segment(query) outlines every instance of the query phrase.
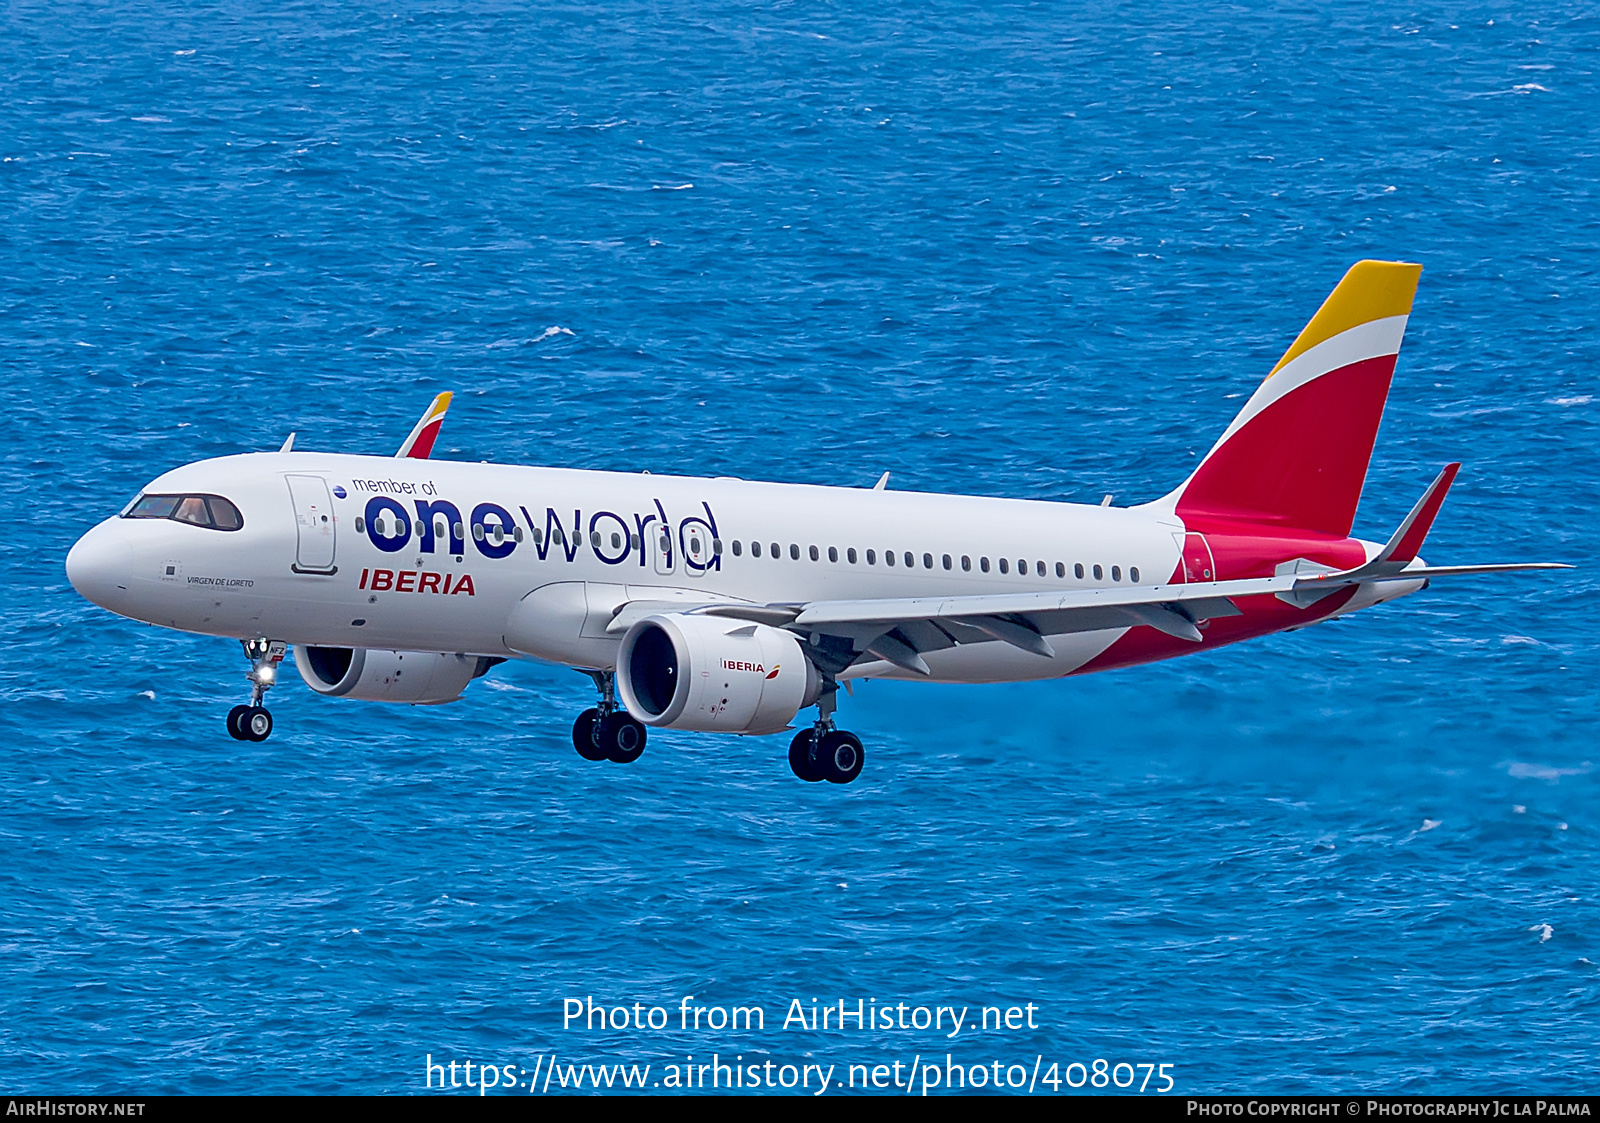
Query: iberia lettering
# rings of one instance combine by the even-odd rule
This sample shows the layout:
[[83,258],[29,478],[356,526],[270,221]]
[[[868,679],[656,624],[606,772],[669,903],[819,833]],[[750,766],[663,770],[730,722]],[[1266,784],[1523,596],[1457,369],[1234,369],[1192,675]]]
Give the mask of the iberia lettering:
[[430,593],[444,595],[459,595],[476,596],[471,574],[456,575],[429,571],[374,569],[363,568],[358,586],[359,589],[377,592],[388,591],[407,593]]

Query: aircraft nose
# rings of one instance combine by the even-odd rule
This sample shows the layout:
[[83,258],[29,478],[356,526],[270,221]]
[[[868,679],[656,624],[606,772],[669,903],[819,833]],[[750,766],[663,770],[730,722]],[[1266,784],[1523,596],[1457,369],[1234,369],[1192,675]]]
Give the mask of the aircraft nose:
[[79,539],[66,558],[66,572],[70,583],[83,597],[100,606],[116,612],[125,600],[133,570],[134,554],[132,546],[120,528],[109,522],[94,527]]

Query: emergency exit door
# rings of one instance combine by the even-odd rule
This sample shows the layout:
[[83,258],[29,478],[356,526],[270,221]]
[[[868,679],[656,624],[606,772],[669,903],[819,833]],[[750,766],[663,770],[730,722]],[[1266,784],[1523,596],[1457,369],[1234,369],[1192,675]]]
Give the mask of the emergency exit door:
[[320,477],[301,475],[286,475],[296,520],[297,542],[296,560],[291,568],[298,573],[330,575],[337,572],[335,564],[336,528],[331,495],[325,481]]

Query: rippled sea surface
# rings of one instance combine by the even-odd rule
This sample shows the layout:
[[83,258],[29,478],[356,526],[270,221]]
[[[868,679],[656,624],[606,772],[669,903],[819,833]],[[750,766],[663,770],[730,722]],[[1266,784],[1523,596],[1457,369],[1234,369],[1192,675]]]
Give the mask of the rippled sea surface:
[[[0,363],[6,394],[0,575],[6,658],[0,670],[0,1085],[51,1092],[422,1092],[426,1061],[683,1064],[687,1056],[845,1066],[951,1055],[962,1064],[1170,1063],[1177,1091],[1591,1091],[1600,978],[1595,497],[1600,493],[1600,17],[1582,3],[1310,5],[450,5],[388,5],[9,5],[0,16]],[[867,772],[849,788],[795,782],[778,739],[657,734],[636,766],[586,765],[568,739],[589,684],[563,668],[506,664],[445,708],[384,707],[315,697],[296,680],[273,692],[273,739],[236,744],[221,719],[246,690],[236,644],[138,626],[88,605],[66,584],[62,560],[75,538],[169,466],[278,445],[388,454],[437,390],[459,392],[436,454],[452,458],[863,485],[1092,502],[1149,500],[1182,479],[1351,262],[1369,256],[1426,265],[1356,530],[1382,540],[1444,461],[1466,462],[1427,549],[1430,562],[1569,560],[1578,571],[1452,581],[1352,618],[1174,663],[1046,684],[974,688],[867,683],[840,714],[868,742]],[[978,1032],[779,1028],[792,1001],[1036,1008],[1036,1029]],[[564,998],[671,1009],[662,1031],[562,1028]],[[765,1009],[765,1032],[678,1029],[682,998]]]

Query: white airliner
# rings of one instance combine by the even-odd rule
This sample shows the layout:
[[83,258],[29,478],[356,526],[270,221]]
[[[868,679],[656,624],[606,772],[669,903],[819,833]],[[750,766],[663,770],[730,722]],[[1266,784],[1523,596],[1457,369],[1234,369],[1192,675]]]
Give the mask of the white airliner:
[[347,699],[432,704],[454,701],[471,681],[507,658],[530,657],[576,667],[592,677],[600,698],[573,726],[574,747],[589,760],[635,761],[650,727],[763,735],[787,730],[804,707],[819,711],[792,739],[788,762],[801,780],[849,783],[863,767],[862,741],[833,724],[837,687],[859,677],[976,683],[1044,679],[1159,660],[1325,620],[1423,589],[1432,576],[1560,567],[1546,563],[1427,567],[1417,554],[1459,466],[1447,465],[1385,544],[1349,537],[1421,266],[1365,260],[1354,265],[1189,478],[1164,498],[1130,508],[915,493],[862,489],[434,461],[428,458],[451,396],[441,393],[393,459],[293,451],[238,455],[189,464],[160,476],[118,514],[87,531],[66,558],[70,583],[97,606],[166,628],[241,639],[251,664],[252,700],[231,710],[226,727],[236,739],[264,740],[273,727],[262,700],[290,643],[300,675],[316,693]]

